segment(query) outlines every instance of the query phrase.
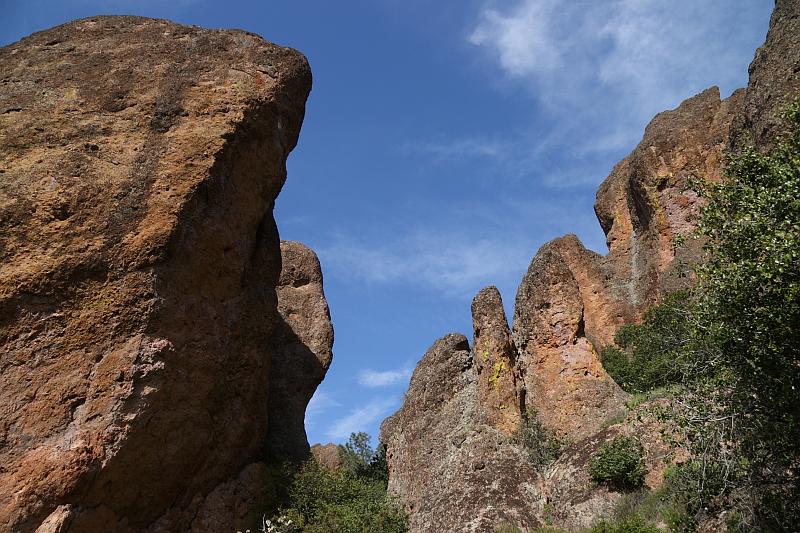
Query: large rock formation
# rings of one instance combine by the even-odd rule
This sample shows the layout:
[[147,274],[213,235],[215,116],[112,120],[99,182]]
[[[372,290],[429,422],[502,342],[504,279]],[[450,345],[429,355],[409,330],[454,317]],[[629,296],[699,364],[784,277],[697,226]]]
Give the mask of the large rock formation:
[[[603,442],[621,433],[635,434],[645,445],[649,487],[659,486],[664,467],[683,452],[666,446],[657,423],[641,413],[628,413],[625,394],[602,369],[597,352],[611,342],[620,325],[640,320],[646,310],[669,292],[692,285],[692,266],[700,257],[701,241],[679,242],[693,231],[702,200],[686,187],[690,178],[722,180],[724,152],[751,143],[766,149],[774,140],[780,107],[799,97],[800,87],[800,0],[777,0],[765,46],[760,48],[751,66],[749,87],[721,100],[718,88],[709,89],[652,119],[638,147],[614,168],[598,190],[595,210],[607,240],[608,252],[604,257],[586,249],[574,235],[556,239],[539,249],[518,289],[510,344],[501,305],[491,288],[482,290],[473,304],[474,348],[470,354],[462,336],[457,347],[439,340],[418,364],[403,406],[382,428],[390,471],[390,490],[406,502],[412,513],[412,530],[486,531],[506,520],[523,529],[547,522],[566,527],[585,527],[611,510],[621,494],[589,481],[588,460]],[[523,455],[506,434],[518,422],[535,414],[550,432],[571,442],[558,461],[541,473],[532,472]],[[501,461],[495,473],[472,474],[471,464],[488,465]],[[500,406],[519,406],[520,414],[500,412]],[[460,435],[481,435],[468,440]]]
[[537,501],[540,492],[538,475],[532,465],[526,461],[523,450],[509,442],[508,435],[502,428],[495,427],[499,419],[493,415],[497,404],[482,405],[479,396],[484,387],[478,384],[480,374],[467,340],[463,335],[451,334],[440,339],[428,350],[413,373],[403,407],[381,425],[382,440],[387,443],[387,461],[389,465],[389,491],[401,496],[411,514],[410,530],[417,532],[448,531],[492,531],[493,525],[505,522],[534,527],[539,524],[539,510],[531,503]]
[[780,115],[781,109],[796,99],[800,93],[800,3],[796,0],[776,0],[765,44],[757,50],[755,57],[749,68],[749,81],[741,111],[736,118],[731,138],[731,148],[740,149],[749,144],[761,149],[769,148],[773,143],[781,122]]
[[283,459],[300,459],[309,456],[309,448],[304,424],[305,410],[315,390],[324,377],[332,360],[333,330],[328,306],[323,293],[321,265],[314,252],[298,242],[282,241],[280,246],[283,266],[277,288],[278,308],[281,318],[270,340],[270,351],[272,359],[272,374],[270,378],[269,419],[271,425],[267,443],[270,456]]
[[480,291],[472,302],[475,366],[478,382],[478,401],[491,425],[510,434],[519,426],[524,406],[524,400],[517,385],[515,371],[517,354],[508,325],[500,293],[495,287],[487,287]]
[[[136,17],[98,17],[77,21],[32,35],[0,50],[0,466],[0,531],[48,532],[231,531],[264,489],[265,442],[307,446],[295,420],[329,362],[331,334],[316,265],[303,250],[296,271],[287,263],[286,280],[306,271],[311,284],[306,297],[281,287],[281,316],[276,295],[281,269],[281,249],[271,209],[286,177],[285,160],[298,138],[312,76],[304,56],[243,31],[213,31]],[[295,390],[286,383],[308,369],[311,374]],[[282,339],[295,331],[291,347],[273,339],[276,327]],[[268,415],[292,427],[286,437]],[[284,358],[303,357],[296,369]],[[306,341],[313,360],[297,346]],[[272,381],[271,361],[282,377]]]

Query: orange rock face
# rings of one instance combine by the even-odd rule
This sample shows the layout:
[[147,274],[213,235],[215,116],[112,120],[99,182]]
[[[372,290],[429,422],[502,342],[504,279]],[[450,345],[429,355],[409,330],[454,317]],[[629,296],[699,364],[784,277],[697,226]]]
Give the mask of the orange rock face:
[[[45,522],[52,531],[220,531],[235,527],[235,511],[209,522],[202,509],[225,508],[254,497],[247,485],[259,477],[259,467],[244,468],[261,459],[269,426],[270,338],[281,321],[276,293],[281,267],[281,249],[271,209],[286,177],[285,160],[296,142],[312,77],[304,56],[242,31],[213,31],[136,17],[100,17],[77,21],[33,35],[0,50],[0,225],[0,505],[0,531],[32,532]],[[320,380],[319,371],[304,387]]]
[[[498,294],[490,289],[481,290],[473,303],[474,346],[469,357],[465,338],[453,334],[438,341],[418,363],[402,408],[382,425],[390,473],[389,488],[406,503],[411,515],[411,531],[487,531],[505,521],[526,530],[548,523],[570,529],[588,527],[611,512],[622,495],[610,488],[593,483],[588,474],[588,461],[604,442],[619,434],[634,435],[642,442],[648,473],[644,482],[653,489],[662,481],[665,466],[685,456],[686,451],[671,446],[661,433],[665,428],[642,408],[627,409],[627,396],[603,370],[597,351],[610,343],[621,325],[640,320],[648,307],[660,301],[665,293],[692,285],[691,267],[700,257],[702,243],[695,239],[679,246],[679,241],[692,233],[702,202],[687,186],[689,179],[721,180],[725,149],[737,150],[749,142],[761,150],[773,144],[780,107],[798,98],[800,87],[800,1],[777,0],[766,42],[751,65],[749,86],[720,101],[719,89],[712,88],[655,117],[647,127],[643,139],[630,155],[618,164],[598,189],[595,210],[606,237],[609,252],[603,256],[586,249],[573,234],[546,243],[533,259],[516,295],[511,342]],[[521,419],[535,412],[546,428],[570,442],[556,463],[536,472],[508,431],[519,420],[515,411],[501,412],[497,406],[518,402]],[[508,365],[515,370],[508,374],[492,372]]]
[[626,396],[603,370],[597,352],[610,343],[621,325],[639,320],[647,308],[659,301],[665,292],[690,285],[689,269],[698,256],[700,243],[695,240],[677,247],[676,238],[690,236],[702,201],[686,187],[688,178],[721,180],[722,160],[732,121],[742,99],[742,90],[721,102],[718,89],[712,88],[682,103],[677,109],[659,114],[650,123],[640,144],[618,165],[599,188],[595,210],[607,237],[609,252],[605,257],[585,249],[576,237],[571,235],[551,241],[539,250],[517,292],[513,331],[520,359],[520,376],[525,384],[527,407],[535,407],[546,426],[563,435],[577,440],[596,432],[605,420],[621,412]]
[[473,351],[478,383],[478,398],[489,423],[493,426],[509,434],[518,428],[521,421],[522,400],[519,388],[516,382],[516,349],[512,340],[499,291],[494,287],[487,287],[478,293],[472,303],[472,311],[474,334],[474,342]]

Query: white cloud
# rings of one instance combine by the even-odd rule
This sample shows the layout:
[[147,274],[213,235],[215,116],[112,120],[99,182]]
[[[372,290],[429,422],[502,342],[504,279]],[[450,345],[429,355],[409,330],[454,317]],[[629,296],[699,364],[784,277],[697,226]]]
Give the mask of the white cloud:
[[367,369],[360,371],[358,377],[358,383],[363,386],[370,388],[375,388],[386,387],[398,384],[403,384],[411,376],[411,370],[407,368],[395,370],[378,371]]
[[482,49],[511,82],[529,87],[534,98],[549,115],[552,123],[543,147],[540,132],[530,133],[527,150],[540,152],[526,157],[520,152],[517,158],[531,167],[555,153],[567,150],[578,159],[591,159],[607,153],[632,149],[643,134],[643,127],[656,113],[676,106],[683,100],[712,85],[719,85],[725,94],[746,82],[747,67],[766,30],[770,7],[762,0],[740,0],[734,9],[729,0],[607,0],[603,1],[518,0],[504,3],[486,2],[467,41]]
[[400,283],[433,288],[449,296],[460,297],[471,297],[475,290],[485,285],[518,278],[536,250],[530,248],[529,239],[476,238],[466,232],[431,229],[427,231],[419,231],[396,241],[373,244],[342,237],[338,238],[332,247],[317,250],[324,264],[336,274],[346,278],[375,283]]
[[570,3],[558,2],[550,0],[524,2],[509,14],[505,15],[491,7],[483,10],[481,23],[470,35],[469,40],[472,44],[490,47],[494,49],[504,70],[514,76],[522,76],[537,72],[551,71],[559,66],[562,60],[558,37],[552,33],[556,27],[549,24],[557,7],[568,7]]
[[337,407],[341,407],[341,403],[335,399],[332,395],[326,392],[320,387],[318,387],[308,404],[306,409],[305,420],[306,427],[309,428],[316,426],[318,417],[326,412]]
[[424,142],[418,142],[408,143],[403,147],[405,151],[423,153],[444,160],[480,157],[493,158],[505,158],[513,148],[512,144],[507,141],[476,137],[453,139],[435,139]]
[[347,439],[351,433],[368,430],[372,424],[388,415],[399,406],[399,398],[378,398],[373,400],[365,406],[352,410],[348,415],[337,420],[332,424],[326,433],[327,438],[333,441],[343,441]]

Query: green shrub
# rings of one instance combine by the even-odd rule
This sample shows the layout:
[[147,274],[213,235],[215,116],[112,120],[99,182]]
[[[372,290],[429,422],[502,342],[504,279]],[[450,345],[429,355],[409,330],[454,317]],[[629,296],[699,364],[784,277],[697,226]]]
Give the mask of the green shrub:
[[646,314],[641,324],[628,324],[621,327],[614,337],[616,346],[604,346],[600,352],[601,361],[608,374],[626,391],[632,393],[642,393],[653,389],[682,381],[685,373],[684,363],[686,348],[693,340],[693,316],[689,301],[689,294],[685,292],[677,292],[667,296],[661,304],[650,309]]
[[538,469],[547,466],[558,458],[565,443],[545,428],[539,419],[536,409],[529,409],[525,415],[519,427],[512,436],[512,440],[526,450],[530,462]]
[[335,470],[328,469],[311,459],[290,475],[291,483],[285,497],[285,503],[276,514],[262,527],[269,533],[371,533],[375,532],[400,533],[407,531],[407,515],[401,507],[387,495],[387,472],[384,446],[380,444],[377,450],[372,450],[369,436],[364,433],[354,433],[346,444],[339,447],[343,466]]
[[[724,180],[720,183],[709,183],[699,190],[709,201],[702,213],[699,226],[701,234],[707,238],[706,260],[698,270],[701,292],[699,308],[706,329],[704,336],[716,351],[702,361],[708,370],[722,385],[716,399],[717,408],[708,419],[727,426],[727,439],[735,445],[731,459],[731,446],[722,447],[719,459],[724,466],[745,464],[749,496],[741,512],[753,509],[754,528],[763,531],[800,531],[800,370],[800,233],[800,100],[782,114],[788,127],[783,137],[769,153],[747,148],[728,160]],[[702,434],[707,428],[698,427],[697,432]]]
[[595,455],[590,461],[590,476],[596,483],[607,483],[615,488],[628,490],[640,487],[643,483],[646,472],[643,457],[643,450],[639,441],[631,437],[619,436],[608,442],[604,443]]
[[359,477],[341,469],[333,471],[320,465],[313,460],[308,460],[294,476],[289,493],[289,504],[271,521],[277,524],[281,516],[292,519],[292,528],[279,531],[318,533],[334,531],[344,533],[369,533],[377,531],[389,533],[399,533],[407,531],[407,518],[404,511],[387,496],[385,484],[381,480]]
[[378,480],[388,483],[388,467],[386,461],[386,444],[379,443],[378,448],[373,450],[370,443],[371,437],[365,432],[352,433],[347,443],[339,446],[339,454],[342,464],[342,469],[354,476]]

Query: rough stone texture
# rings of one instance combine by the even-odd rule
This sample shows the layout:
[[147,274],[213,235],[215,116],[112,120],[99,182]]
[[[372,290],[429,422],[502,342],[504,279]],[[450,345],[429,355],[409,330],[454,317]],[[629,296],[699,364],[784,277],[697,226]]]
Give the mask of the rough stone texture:
[[603,269],[609,278],[608,289],[612,298],[622,303],[624,323],[638,318],[645,309],[659,300],[665,289],[674,289],[689,283],[683,263],[690,263],[696,259],[700,243],[692,241],[676,249],[675,236],[688,236],[695,227],[694,217],[698,214],[701,202],[695,193],[686,189],[687,179],[692,176],[715,181],[721,180],[723,155],[734,115],[741,105],[743,92],[738,90],[729,98],[721,101],[718,88],[713,87],[682,103],[677,109],[658,114],[646,128],[644,138],[629,156],[619,163],[598,190],[595,211],[606,236],[609,253],[604,259]]
[[776,0],[765,44],[757,50],[755,57],[749,68],[749,81],[741,110],[734,122],[730,145],[735,149],[751,144],[760,149],[769,148],[773,143],[781,122],[778,115],[783,107],[795,100],[800,94],[800,3],[796,0]]
[[333,443],[329,443],[324,445],[319,444],[311,445],[310,452],[314,459],[321,465],[331,470],[336,470],[342,467],[342,463],[339,445]]
[[478,383],[478,401],[485,414],[490,425],[510,434],[520,425],[523,402],[516,381],[516,349],[513,343],[499,291],[493,286],[482,289],[475,297],[472,303],[472,315],[474,335],[474,359]]
[[622,422],[611,425],[581,440],[568,445],[556,462],[550,466],[544,474],[545,498],[549,505],[547,518],[556,526],[570,530],[577,530],[590,527],[601,517],[610,515],[625,493],[605,484],[597,484],[589,477],[589,462],[603,444],[619,436],[635,437],[643,446],[645,467],[647,471],[644,484],[649,489],[657,489],[663,485],[663,474],[668,466],[687,459],[685,450],[671,446],[662,434],[666,427],[654,418],[650,410],[657,402],[649,402],[641,405],[630,411]]
[[[625,395],[602,370],[597,353],[623,324],[640,320],[645,310],[669,292],[692,285],[691,266],[700,256],[702,242],[696,240],[676,247],[676,237],[690,235],[703,201],[685,187],[690,177],[721,180],[725,150],[751,143],[762,149],[773,144],[779,121],[775,111],[800,95],[800,1],[777,0],[767,39],[751,65],[749,86],[721,101],[718,89],[713,87],[652,119],[638,147],[616,166],[598,190],[595,211],[606,236],[608,252],[604,257],[586,249],[573,234],[554,240],[540,248],[518,290],[514,314],[512,345],[507,345],[499,295],[483,290],[473,304],[475,335],[475,365],[469,364],[465,338],[450,336],[437,342],[419,363],[401,411],[386,421],[382,429],[387,445],[391,490],[407,502],[412,514],[412,531],[491,531],[490,520],[485,520],[487,479],[469,467],[504,461],[492,478],[510,507],[492,507],[496,525],[504,520],[523,528],[542,521],[566,528],[584,528],[611,511],[621,495],[589,480],[588,460],[603,443],[619,434],[635,435],[644,445],[648,472],[645,483],[653,489],[661,482],[666,465],[685,458],[685,451],[668,447],[661,434],[663,428],[640,407],[628,412],[624,423],[608,426],[613,420],[625,418]],[[507,440],[491,440],[506,423],[495,411],[500,396],[484,383],[488,367],[481,364],[485,345],[491,362],[515,359],[516,364],[501,389],[507,398],[515,384],[522,417],[536,410],[544,425],[572,441],[558,461],[540,475],[516,463],[518,450]],[[518,514],[503,515],[504,508]]]
[[539,250],[520,286],[517,296],[514,320],[514,336],[520,355],[520,372],[526,392],[527,408],[535,408],[541,421],[553,432],[573,439],[582,438],[598,430],[604,420],[622,408],[626,395],[605,372],[593,347],[585,335],[584,307],[578,283],[561,251],[565,247],[577,243],[575,239],[567,238],[551,242]]
[[309,448],[304,423],[306,408],[317,387],[324,377],[332,361],[333,332],[328,305],[323,292],[323,281],[320,263],[315,253],[301,243],[283,240],[280,245],[282,262],[282,270],[277,288],[278,308],[281,318],[270,341],[270,351],[272,359],[272,371],[270,379],[269,418],[271,426],[267,442],[269,455],[274,458],[294,460],[308,458]]
[[547,427],[576,440],[596,432],[603,421],[620,411],[626,396],[601,367],[598,350],[613,341],[613,335],[621,325],[636,320],[667,291],[688,286],[691,281],[687,271],[700,252],[697,241],[675,248],[675,236],[687,236],[694,228],[694,219],[701,205],[700,199],[685,187],[690,176],[721,180],[722,159],[731,123],[744,93],[738,91],[722,102],[715,87],[683,102],[677,109],[658,114],[647,127],[643,139],[630,155],[620,162],[599,188],[595,210],[607,237],[609,252],[605,257],[585,249],[574,234],[554,240],[540,248],[518,290],[513,329],[520,360],[520,376],[524,383],[527,407],[535,407]]
[[538,505],[541,489],[538,475],[527,460],[524,452],[509,442],[508,435],[490,424],[478,400],[477,374],[467,340],[463,335],[451,334],[440,339],[430,348],[414,371],[403,407],[383,423],[381,430],[382,441],[387,444],[387,461],[389,465],[389,492],[401,497],[411,514],[410,533],[438,531],[469,532],[492,531],[494,526],[504,522],[532,528],[540,526]]
[[[221,501],[228,510],[253,471],[244,467],[261,458],[268,425],[269,339],[279,320],[275,290],[281,266],[278,236],[272,215],[273,203],[286,177],[285,159],[296,143],[311,82],[309,66],[302,55],[241,31],[213,31],[136,17],[98,17],[80,20],[33,35],[0,50],[0,348],[0,531],[50,531],[75,532],[184,531]],[[193,527],[195,531],[220,531],[235,527],[232,522]]]

